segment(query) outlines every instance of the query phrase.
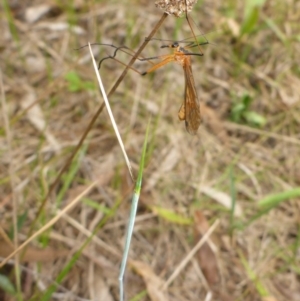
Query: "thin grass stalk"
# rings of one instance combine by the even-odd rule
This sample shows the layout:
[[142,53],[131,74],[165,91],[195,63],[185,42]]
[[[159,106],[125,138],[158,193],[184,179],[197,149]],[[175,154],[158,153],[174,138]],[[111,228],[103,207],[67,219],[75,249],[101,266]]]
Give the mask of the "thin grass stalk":
[[234,216],[236,205],[236,193],[235,180],[233,166],[231,165],[229,173],[230,183],[231,201],[230,218],[230,225],[231,237],[233,234],[234,224],[234,220],[235,216]]
[[[14,248],[18,248],[18,215],[17,211],[18,205],[18,195],[16,189],[15,189],[17,181],[14,168],[13,169],[12,146],[12,134],[9,123],[8,116],[9,111],[7,105],[3,81],[2,71],[0,69],[0,80],[1,100],[1,104],[5,130],[7,145],[7,151],[6,155],[8,156],[9,160],[9,174],[10,182],[12,193],[12,200],[13,212],[12,216],[13,224],[13,240]],[[14,262],[15,276],[14,274],[17,288],[17,296],[20,300],[21,292],[21,281],[20,276],[21,274],[19,264],[19,256],[16,254]]]
[[97,65],[91,48],[91,44],[90,43],[88,44],[93,63],[93,64],[98,81],[98,82],[105,104],[114,129],[116,135],[121,149],[127,165],[132,181],[134,181],[134,179],[131,165],[125,149],[124,144],[121,137],[116,123],[109,103],[108,98],[105,91]]
[[120,270],[119,277],[120,295],[119,300],[122,301],[124,300],[124,285],[123,280],[125,272],[131,241],[132,236],[134,227],[135,220],[138,204],[142,183],[142,179],[145,161],[146,155],[147,144],[149,129],[149,122],[148,124],[144,142],[143,146],[142,155],[140,162],[138,176],[132,198],[132,202],[130,211],[130,215],[128,225],[126,236],[124,250]]

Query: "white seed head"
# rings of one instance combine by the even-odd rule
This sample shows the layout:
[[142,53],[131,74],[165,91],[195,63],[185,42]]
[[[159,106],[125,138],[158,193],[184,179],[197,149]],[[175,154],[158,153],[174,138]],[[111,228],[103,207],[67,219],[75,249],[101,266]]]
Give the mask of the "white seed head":
[[163,10],[164,10],[164,12],[168,14],[172,14],[176,16],[177,17],[181,16],[184,13],[188,12],[192,10],[193,6],[197,1],[198,0],[157,0],[156,2],[155,0],[155,5]]

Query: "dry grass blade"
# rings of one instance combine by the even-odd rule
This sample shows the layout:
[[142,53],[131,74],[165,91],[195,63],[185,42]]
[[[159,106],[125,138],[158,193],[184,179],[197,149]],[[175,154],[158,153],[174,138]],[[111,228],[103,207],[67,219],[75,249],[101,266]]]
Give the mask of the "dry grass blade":
[[[140,273],[129,265],[125,276],[126,298],[131,300],[154,299],[156,291],[173,300],[251,301],[269,299],[298,301],[300,295],[299,270],[299,248],[300,124],[299,35],[299,0],[273,1],[216,1],[199,1],[187,15],[199,43],[205,39],[201,32],[209,33],[209,43],[202,58],[193,57],[193,74],[199,100],[202,122],[197,137],[189,137],[175,114],[184,96],[182,67],[174,64],[145,77],[131,71],[116,83],[115,92],[108,97],[135,174],[146,127],[145,119],[151,114],[153,122],[149,140],[144,182],[128,258],[143,262],[150,270],[140,265]],[[127,45],[135,52],[156,25],[164,12],[155,6],[155,1],[72,1],[52,1],[51,7],[42,10],[37,1],[5,1],[1,8],[0,67],[2,73],[5,104],[0,106],[0,235],[3,258],[14,249],[13,235],[22,243],[50,220],[82,191],[83,187],[97,179],[99,183],[78,204],[46,231],[28,244],[26,248],[33,258],[25,270],[20,257],[20,298],[24,300],[45,300],[48,291],[48,299],[71,300],[119,299],[118,271],[127,223],[132,182],[107,114],[97,118],[106,105],[100,107],[98,90],[88,51],[80,52],[72,50],[91,41],[116,45]],[[206,243],[214,242],[221,281],[210,287],[204,275],[211,267],[201,263],[211,257],[202,247],[164,292],[160,281],[166,281],[199,240],[193,236],[193,212],[200,209],[211,226],[217,217],[221,224]],[[146,38],[144,51],[138,56],[146,58],[170,54],[169,50],[160,48],[161,44],[177,41],[195,41],[184,8],[182,18],[168,16],[151,41]],[[107,59],[100,72],[107,93],[125,68],[116,61]],[[16,261],[12,258],[0,272],[18,292],[14,265]],[[48,254],[31,252],[34,248],[48,250],[68,250],[71,256],[45,261]],[[99,61],[111,51],[107,48],[94,46],[94,56]],[[77,157],[71,155],[90,122],[88,141],[81,140]],[[142,71],[148,70],[148,63],[136,60],[132,68]],[[16,297],[0,288],[0,300],[6,301]],[[133,57],[119,51],[117,58],[126,64]],[[69,73],[77,76],[77,87],[70,80]],[[36,220],[37,213],[45,197],[47,201]],[[165,5],[190,3],[169,0]],[[62,279],[55,288],[51,285]],[[196,46],[192,51],[200,53]]]
[[93,55],[93,54],[90,43],[88,44],[94,68],[97,78],[102,95],[110,118],[116,135],[119,143],[126,162],[132,181],[134,182],[134,178],[131,165],[124,146],[123,142],[121,137],[116,123],[106,94],[100,75],[97,64]]
[[30,237],[22,244],[16,249],[6,258],[0,263],[0,268],[4,266],[14,255],[18,253],[23,249],[32,241],[41,234],[48,229],[58,221],[61,217],[78,203],[82,198],[84,196],[93,188],[95,187],[98,182],[99,181],[95,181],[92,183],[83,191],[69,204],[62,210],[59,213],[40,229],[36,232]]
[[173,273],[165,283],[164,282],[163,289],[165,290],[171,284],[184,268],[188,263],[191,259],[207,241],[209,237],[214,231],[218,225],[220,221],[218,220],[216,220],[212,226],[209,229],[203,236],[195,246],[190,252],[175,269]]
[[[213,240],[208,240],[199,250],[197,254],[197,258],[202,271],[210,287],[219,282],[220,278],[216,254],[216,245],[211,241]],[[209,225],[207,220],[204,215],[201,211],[197,210],[194,214],[194,237],[196,241],[202,238],[205,233],[209,230]]]
[[166,293],[162,290],[162,286],[163,282],[161,278],[157,276],[151,267],[147,264],[143,262],[139,261],[135,261],[131,260],[130,263],[139,275],[141,275],[145,283],[147,288],[147,292],[151,300],[152,301],[168,301],[169,299]]

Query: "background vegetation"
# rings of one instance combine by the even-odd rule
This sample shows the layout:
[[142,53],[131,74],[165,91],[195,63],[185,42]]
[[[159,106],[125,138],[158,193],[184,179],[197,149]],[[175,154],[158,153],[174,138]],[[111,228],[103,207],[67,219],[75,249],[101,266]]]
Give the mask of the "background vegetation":
[[[125,282],[127,300],[300,300],[300,227],[300,96],[300,2],[296,0],[268,0],[209,1],[201,0],[190,15],[195,22],[194,29],[197,35],[204,33],[210,44],[203,46],[204,56],[192,58],[194,76],[200,101],[203,121],[197,136],[190,136],[176,115],[183,100],[184,80],[182,68],[173,63],[144,78],[131,70],[110,100],[112,108],[136,175],[148,121],[151,117],[149,141],[140,202]],[[0,269],[0,300],[118,300],[118,274],[133,187],[106,110],[100,116],[68,170],[64,174],[45,206],[40,208],[52,184],[102,101],[97,87],[88,49],[74,50],[88,42],[109,43],[137,49],[161,17],[162,11],[155,7],[154,1],[49,1],[16,1],[2,0],[0,8],[0,80],[1,100],[0,173],[0,257],[4,258],[11,253],[16,243],[20,244],[58,214],[96,179],[98,183],[77,205],[29,244],[24,252]],[[156,38],[178,40],[191,37],[191,31],[185,19],[169,16],[158,31]],[[100,70],[107,90],[113,85],[125,66],[107,59]],[[179,265],[213,223],[217,225],[210,239],[180,271]],[[159,49],[164,42],[151,41],[142,54],[146,57],[169,53],[169,49]],[[108,47],[93,46],[98,61],[114,51]],[[144,72],[150,66],[145,62],[136,62],[134,67]],[[119,52],[118,59],[126,64],[131,57]],[[168,282],[174,271],[178,271],[177,277]]]

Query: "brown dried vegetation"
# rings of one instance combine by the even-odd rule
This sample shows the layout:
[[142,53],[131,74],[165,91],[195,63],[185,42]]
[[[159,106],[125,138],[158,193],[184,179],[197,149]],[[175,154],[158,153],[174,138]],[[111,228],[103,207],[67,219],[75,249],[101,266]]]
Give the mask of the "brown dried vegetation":
[[[162,68],[153,75],[142,77],[130,71],[110,100],[128,154],[136,173],[148,120],[152,116],[149,150],[139,208],[125,281],[127,301],[139,294],[141,300],[246,300],[300,300],[300,227],[299,194],[282,202],[268,211],[262,211],[258,202],[266,196],[300,187],[300,4],[298,0],[268,1],[258,9],[259,18],[253,31],[241,35],[245,1],[200,1],[190,14],[211,43],[203,48],[205,54],[202,58],[192,57],[194,75],[204,121],[195,137],[189,135],[176,115],[183,99],[184,81],[182,69],[174,64]],[[44,197],[102,100],[97,88],[88,49],[73,50],[89,42],[110,43],[137,49],[161,17],[161,11],[155,7],[154,1],[24,1],[9,1],[9,9],[0,8],[0,66],[1,113],[0,160],[0,257],[5,258],[13,249],[15,244],[25,241]],[[92,180],[99,182],[80,203],[57,221],[52,228],[34,240],[20,256],[20,288],[24,300],[40,300],[49,286],[55,283],[57,276],[100,223],[96,236],[84,248],[78,260],[56,288],[50,300],[118,300],[118,274],[133,187],[105,108],[71,167],[59,182],[34,226],[36,232],[87,187]],[[155,37],[165,39],[182,39],[192,36],[186,20],[169,16]],[[100,69],[107,92],[124,68],[114,60],[107,60]],[[246,99],[252,99],[251,105],[237,124],[231,120],[233,110]],[[150,41],[143,53],[144,58],[164,54],[159,41]],[[254,112],[267,121],[260,128],[251,126],[248,112]],[[15,257],[0,273],[11,280],[17,289],[13,271]],[[214,222],[218,223],[212,235],[198,249],[197,244]],[[107,47],[94,46],[95,56],[100,59],[113,51]],[[181,270],[180,265],[195,246],[198,250]],[[11,238],[11,230],[16,222],[20,224],[15,243]],[[0,300],[15,300],[15,296],[0,291]],[[142,71],[148,68],[147,62],[135,62],[134,67]],[[126,63],[131,58],[120,52],[117,58]],[[231,204],[232,198],[236,200],[234,213]]]

